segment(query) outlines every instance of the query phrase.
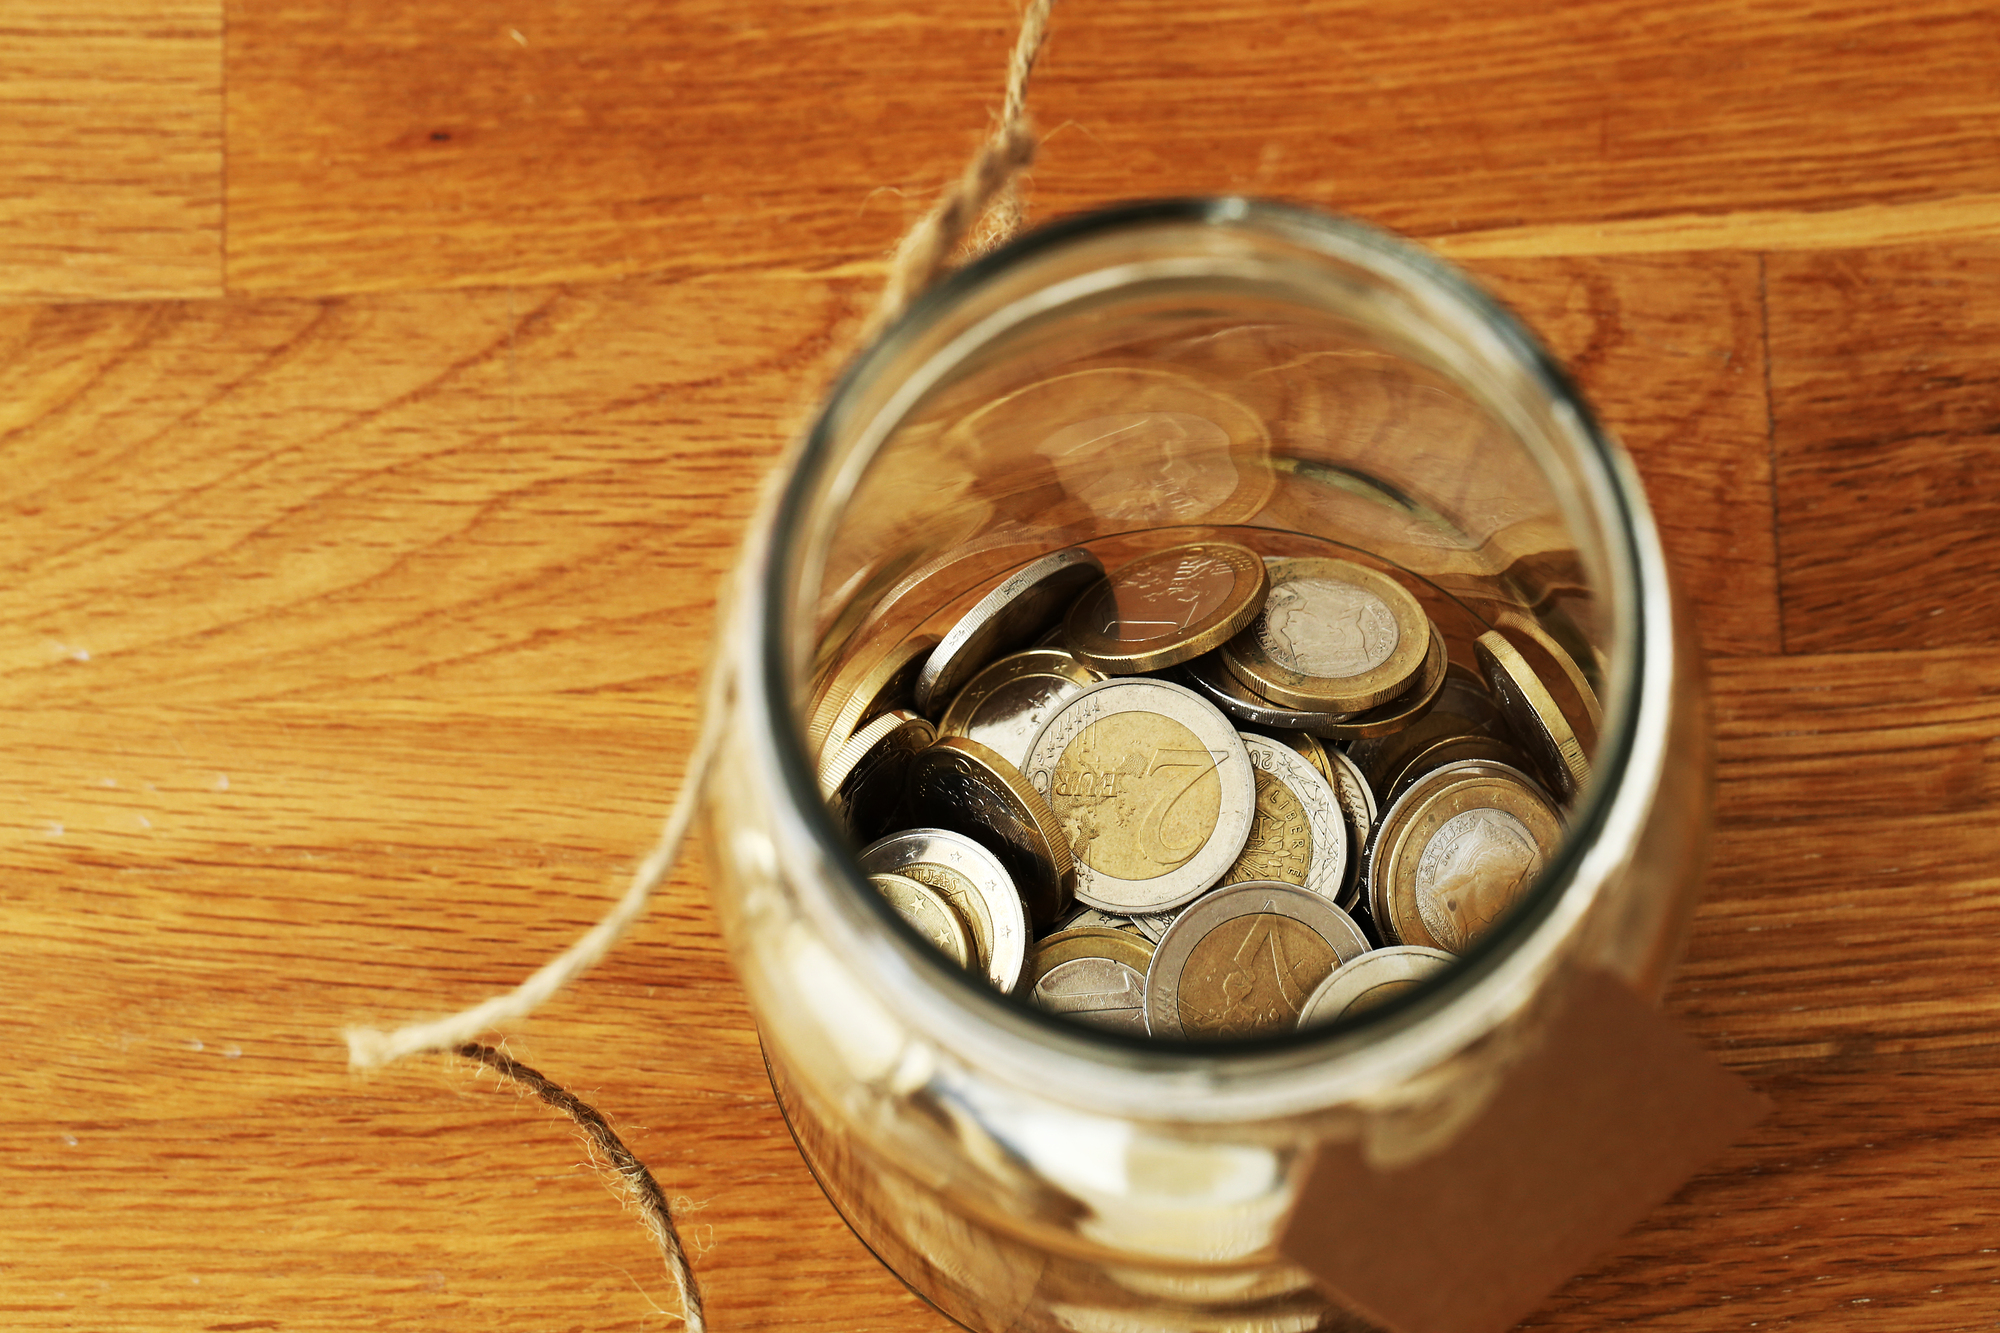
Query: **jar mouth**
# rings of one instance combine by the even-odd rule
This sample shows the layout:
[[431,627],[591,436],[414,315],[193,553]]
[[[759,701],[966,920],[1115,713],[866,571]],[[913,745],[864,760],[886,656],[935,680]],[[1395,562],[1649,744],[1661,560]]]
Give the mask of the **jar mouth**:
[[[1148,1087],[1137,1101],[1164,1096],[1176,1111],[1197,1115],[1230,1086],[1270,1090],[1272,1079],[1295,1075],[1308,1080],[1381,1052],[1387,1037],[1430,1027],[1432,1052],[1475,1038],[1492,1020],[1467,1013],[1545,971],[1587,903],[1630,854],[1663,759],[1664,716],[1671,675],[1670,604],[1657,538],[1637,478],[1567,375],[1511,312],[1442,260],[1374,226],[1284,203],[1223,196],[1129,203],[1049,223],[970,264],[925,293],[840,377],[769,508],[741,619],[737,707],[744,710],[753,758],[773,795],[779,855],[795,883],[812,882],[805,905],[899,1004],[931,1004],[941,1038],[990,1040],[1005,1062],[1049,1076],[1055,1059],[1064,1067],[1105,1066]],[[845,437],[863,388],[919,352],[946,319],[976,295],[1075,246],[1116,233],[1153,228],[1205,229],[1273,239],[1340,263],[1362,265],[1477,333],[1481,352],[1540,395],[1565,444],[1601,550],[1594,580],[1610,614],[1603,721],[1590,784],[1569,813],[1569,832],[1527,895],[1438,978],[1364,1013],[1312,1030],[1215,1043],[1128,1037],[1067,1023],[986,986],[928,949],[870,890],[845,835],[821,800],[797,707],[812,646],[801,641],[833,523],[824,510],[845,477],[850,487],[897,424],[888,410]],[[975,329],[922,361],[934,383]],[[1407,1041],[1401,1055],[1422,1060]]]

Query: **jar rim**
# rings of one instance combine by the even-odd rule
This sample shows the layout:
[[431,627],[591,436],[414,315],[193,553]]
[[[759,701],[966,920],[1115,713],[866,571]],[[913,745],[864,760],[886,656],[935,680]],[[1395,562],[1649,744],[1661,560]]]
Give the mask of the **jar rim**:
[[[762,788],[776,792],[781,862],[829,887],[819,917],[862,955],[892,1002],[938,1001],[933,1014],[908,1020],[952,1041],[990,1037],[989,1056],[1054,1088],[1063,1081],[1052,1067],[1110,1066],[1131,1083],[1130,1107],[1201,1119],[1232,1114],[1231,1086],[1271,1106],[1279,1084],[1294,1084],[1311,1104],[1339,1065],[1381,1073],[1431,1064],[1495,1026],[1467,1015],[1505,998],[1517,1010],[1550,968],[1591,897],[1629,857],[1662,766],[1673,649],[1664,562],[1636,474],[1561,367],[1510,311],[1444,260],[1370,224],[1292,204],[1238,197],[1198,197],[1120,204],[1045,224],[968,265],[924,293],[850,365],[834,386],[762,519],[762,541],[742,612],[737,707],[747,711]],[[1569,834],[1528,895],[1439,979],[1363,1015],[1321,1028],[1220,1044],[1126,1038],[1063,1022],[956,973],[906,933],[866,886],[843,834],[822,802],[797,715],[800,589],[815,508],[835,468],[839,411],[871,378],[906,355],[945,315],[993,283],[1068,247],[1119,231],[1163,227],[1226,228],[1281,241],[1390,278],[1462,313],[1557,412],[1602,533],[1613,620],[1604,716],[1592,783],[1569,816]]]

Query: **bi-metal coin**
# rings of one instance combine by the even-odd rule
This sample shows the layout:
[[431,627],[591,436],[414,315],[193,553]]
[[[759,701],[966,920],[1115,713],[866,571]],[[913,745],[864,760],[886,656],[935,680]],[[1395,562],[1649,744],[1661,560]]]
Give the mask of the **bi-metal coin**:
[[1079,904],[1057,926],[1055,933],[1076,929],[1093,928],[1115,928],[1138,934],[1137,928],[1129,917],[1103,912],[1098,909]]
[[1144,981],[1155,948],[1149,940],[1120,929],[1084,927],[1067,929],[1037,943],[1023,983],[1031,1000],[1038,1008],[1107,1030],[1145,1036]]
[[898,874],[933,888],[959,913],[971,931],[977,969],[1002,993],[1011,993],[1019,986],[1031,938],[1026,911],[1001,862],[989,851],[964,835],[940,829],[920,829],[893,834],[865,847],[859,857],[859,867],[865,875]]
[[1481,676],[1456,664],[1449,666],[1432,708],[1419,720],[1391,734],[1353,739],[1345,751],[1366,779],[1373,791],[1386,797],[1396,777],[1407,769],[1410,757],[1445,738],[1470,734],[1510,742],[1511,733]]
[[1322,710],[1285,708],[1262,697],[1236,677],[1228,668],[1220,652],[1213,652],[1186,663],[1176,675],[1225,713],[1240,723],[1269,731],[1296,731],[1314,735],[1329,732],[1353,715]]
[[1367,952],[1368,942],[1352,918],[1324,898],[1296,886],[1268,881],[1254,881],[1222,888],[1184,911],[1157,946],[1146,979],[1146,1012],[1151,1035],[1181,1038],[1240,1037],[1293,1030],[1308,998],[1331,971]]
[[907,789],[910,811],[918,823],[966,834],[996,854],[1006,868],[1035,926],[1045,929],[1055,924],[1073,906],[1074,862],[1066,836],[1046,801],[1013,765],[985,745],[965,737],[947,737],[916,755],[910,765]]
[[1555,852],[1564,831],[1561,815],[1546,793],[1526,774],[1505,765],[1473,760],[1448,765],[1422,777],[1393,804],[1376,832],[1367,870],[1370,914],[1388,944],[1414,944],[1462,953],[1523,898]]
[[870,883],[899,916],[937,949],[962,967],[968,967],[975,955],[969,928],[962,917],[939,892],[926,885],[902,875],[876,874],[869,877]]
[[1377,802],[1369,785],[1349,756],[1336,749],[1325,751],[1332,771],[1331,785],[1350,833],[1348,861],[1337,904],[1352,913],[1361,898],[1362,856],[1378,818]]
[[1247,548],[1222,542],[1199,542],[1166,549],[1134,559],[1082,593],[1064,619],[1064,641],[1079,661],[1110,674],[1125,675],[1162,670],[1210,652],[1247,625],[1264,604],[1268,576],[1263,560]]
[[1497,631],[1487,631],[1475,641],[1474,650],[1484,676],[1516,736],[1520,738],[1556,795],[1565,802],[1573,800],[1590,776],[1590,762],[1572,724],[1559,707],[1549,689],[1516,647]]
[[1349,833],[1333,790],[1313,767],[1293,750],[1263,736],[1239,732],[1252,763],[1257,790],[1255,815],[1244,849],[1222,879],[1223,885],[1260,879],[1279,881],[1304,887],[1337,904],[1349,859]]
[[1255,782],[1247,751],[1227,718],[1187,688],[1159,680],[1126,677],[1093,685],[1058,707],[1032,745],[1025,775],[1047,801],[1063,829],[1076,863],[1075,897],[1088,905],[1123,914],[1160,912],[1182,905],[1217,883],[1245,845],[1255,808]]
[[891,646],[884,654],[869,660],[845,664],[836,672],[809,719],[807,731],[808,754],[818,763],[830,752],[845,744],[862,725],[890,709],[910,709],[915,702],[914,685],[928,654],[939,642],[934,636],[920,635]]
[[1372,951],[1336,969],[1308,998],[1297,1024],[1302,1029],[1321,1025],[1363,1013],[1409,991],[1449,968],[1456,959],[1445,951],[1419,946],[1397,946]]
[[1224,665],[1255,693],[1284,707],[1351,713],[1374,708],[1404,694],[1416,679],[1430,650],[1431,628],[1420,604],[1403,586],[1387,576],[1348,561],[1322,557],[1275,559],[1268,562],[1270,589],[1261,614],[1222,648]]
[[877,837],[890,827],[901,804],[912,758],[937,740],[932,724],[906,710],[894,709],[871,721],[824,761],[819,774],[820,791],[830,810],[860,842]]
[[915,693],[917,710],[930,717],[938,716],[971,678],[997,657],[1027,646],[1067,609],[1078,593],[1101,578],[1104,570],[1096,555],[1081,548],[1068,548],[1039,558],[1001,583],[978,602],[959,620],[930,654],[918,678]]
[[948,706],[938,726],[940,736],[964,736],[987,745],[1018,768],[1024,766],[1032,741],[1057,705],[1106,677],[1103,673],[1082,664],[1062,649],[1036,648],[1008,655],[993,662],[971,679]]

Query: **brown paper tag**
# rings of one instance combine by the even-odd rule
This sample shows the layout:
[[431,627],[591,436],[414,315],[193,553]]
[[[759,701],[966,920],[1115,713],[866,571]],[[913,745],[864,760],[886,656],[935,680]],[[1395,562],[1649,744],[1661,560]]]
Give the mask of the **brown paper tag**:
[[1510,1071],[1488,1107],[1442,1152],[1406,1167],[1384,1170],[1369,1165],[1358,1143],[1328,1144],[1318,1152],[1280,1247],[1337,1299],[1397,1333],[1492,1333],[1510,1326],[1608,1247],[1765,1113],[1770,1102],[1715,1062],[1681,1027],[1645,1004],[1616,977],[1594,972],[1581,975],[1541,1046]]

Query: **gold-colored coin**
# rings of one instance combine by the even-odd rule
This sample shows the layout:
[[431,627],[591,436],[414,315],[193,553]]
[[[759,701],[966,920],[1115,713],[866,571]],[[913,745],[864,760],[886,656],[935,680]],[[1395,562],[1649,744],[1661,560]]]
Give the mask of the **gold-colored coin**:
[[1106,1030],[1145,1036],[1144,985],[1154,946],[1144,937],[1122,929],[1087,927],[1067,929],[1038,942],[1022,984],[1037,1007]]
[[1254,809],[1255,783],[1244,742],[1221,714],[1186,687],[1146,678],[1118,678],[1090,687],[1059,707],[1032,746],[1026,774],[1060,821],[1076,861],[1076,898],[1092,906],[1121,913],[1158,912],[1186,903],[1217,882],[1244,846]]
[[930,722],[908,711],[898,709],[887,712],[866,725],[822,764],[819,775],[820,792],[828,807],[858,841],[868,842],[886,832],[901,803],[912,758],[937,740]]
[[807,727],[807,752],[817,764],[831,750],[839,749],[864,724],[892,708],[913,709],[915,682],[929,653],[939,642],[935,636],[921,635],[890,646],[884,654],[871,660],[845,662],[834,674],[814,710]]
[[962,967],[968,967],[976,956],[970,931],[963,917],[936,889],[903,875],[883,873],[869,876],[870,883],[899,916],[939,951]]
[[1331,785],[1350,833],[1348,862],[1343,877],[1337,904],[1352,913],[1360,900],[1363,854],[1378,818],[1378,804],[1366,780],[1349,756],[1337,750],[1326,751],[1333,773]]
[[1331,785],[1335,782],[1334,771],[1326,748],[1319,738],[1307,732],[1294,730],[1269,730],[1267,734],[1308,760],[1316,771]]
[[1437,699],[1448,674],[1449,662],[1443,637],[1429,621],[1430,644],[1417,678],[1404,693],[1387,703],[1315,728],[1316,733],[1325,739],[1351,740],[1388,735],[1404,730],[1428,714]]
[[1011,994],[1018,986],[1033,939],[1023,904],[1003,866],[992,852],[964,835],[941,829],[917,829],[891,834],[863,848],[857,859],[863,874],[897,873],[934,889],[962,915],[970,930],[977,967],[998,991]]
[[1306,1001],[1334,968],[1367,952],[1368,942],[1351,917],[1324,898],[1298,886],[1266,881],[1254,881],[1217,890],[1182,912],[1156,947],[1145,987],[1149,1032],[1158,1037],[1232,1037],[1287,1031],[1296,1026]]
[[1289,749],[1265,737],[1240,732],[1254,768],[1257,785],[1256,811],[1244,849],[1222,879],[1223,885],[1254,880],[1287,882],[1305,888],[1337,902],[1348,862],[1348,830],[1331,787],[1310,764]]
[[1546,685],[1515,646],[1498,631],[1486,631],[1475,640],[1474,650],[1485,678],[1515,734],[1527,748],[1542,776],[1563,801],[1572,801],[1590,776],[1590,762],[1576,733]]
[[1370,870],[1370,911],[1388,943],[1422,945],[1461,954],[1525,897],[1559,845],[1564,828],[1559,811],[1527,775],[1502,765],[1467,760],[1435,771],[1415,783],[1390,810],[1378,832]]
[[1310,997],[1301,1014],[1298,1025],[1301,1030],[1358,1015],[1417,989],[1426,981],[1447,971],[1454,961],[1453,954],[1420,946],[1396,946],[1372,951],[1336,969]]
[[1248,624],[1264,603],[1267,579],[1264,561],[1247,548],[1222,542],[1199,542],[1163,550],[1131,561],[1082,593],[1064,619],[1064,642],[1079,661],[1111,675],[1125,675],[1156,671],[1188,661],[1217,647]]
[[1345,752],[1365,776],[1372,791],[1385,798],[1398,774],[1406,770],[1411,756],[1450,736],[1474,735],[1510,741],[1511,733],[1481,676],[1456,664],[1449,666],[1433,705],[1421,718],[1399,731],[1352,739]]
[[1261,613],[1240,633],[1223,645],[1223,660],[1232,673],[1261,696],[1285,707],[1359,713],[1390,701],[1407,691],[1423,667],[1430,646],[1431,628],[1419,602],[1396,580],[1348,561],[1322,557],[1268,560],[1270,588]]
[[1074,862],[1066,836],[1050,806],[1013,764],[985,745],[965,737],[946,737],[916,755],[910,765],[907,788],[911,812],[919,824],[961,832],[992,851],[1007,869],[1035,927],[1045,929],[1061,919],[1073,905]]
[[1425,775],[1454,763],[1470,760],[1501,764],[1524,771],[1532,771],[1532,763],[1511,741],[1478,734],[1445,735],[1407,755],[1399,767],[1391,770],[1383,794],[1384,803],[1391,804]]
[[962,689],[944,713],[938,728],[941,736],[964,736],[989,746],[1018,768],[1025,763],[1032,740],[1058,704],[1105,678],[1104,673],[1084,665],[1062,649],[1036,648],[1002,657],[981,671]]

